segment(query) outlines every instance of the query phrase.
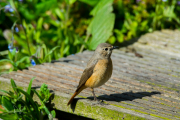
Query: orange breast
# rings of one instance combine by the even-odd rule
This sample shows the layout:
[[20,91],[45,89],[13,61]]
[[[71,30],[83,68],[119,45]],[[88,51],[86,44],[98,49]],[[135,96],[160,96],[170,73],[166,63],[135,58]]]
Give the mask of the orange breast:
[[112,70],[113,68],[111,59],[107,60],[107,59],[103,60],[99,60],[94,69],[94,73],[92,75],[87,81],[85,84],[86,88],[87,87],[93,88],[98,87],[102,85],[106,82],[108,81],[112,74]]

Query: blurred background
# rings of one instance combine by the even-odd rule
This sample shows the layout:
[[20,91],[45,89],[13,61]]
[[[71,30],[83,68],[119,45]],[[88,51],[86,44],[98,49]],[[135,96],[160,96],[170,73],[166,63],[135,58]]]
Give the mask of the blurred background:
[[122,45],[126,42],[139,37],[143,34],[157,30],[166,29],[180,29],[180,0],[7,0],[0,0],[0,74],[26,68],[32,66],[46,62],[51,62],[51,60],[55,60],[88,49],[89,50],[94,50],[99,43],[107,42],[113,45]]

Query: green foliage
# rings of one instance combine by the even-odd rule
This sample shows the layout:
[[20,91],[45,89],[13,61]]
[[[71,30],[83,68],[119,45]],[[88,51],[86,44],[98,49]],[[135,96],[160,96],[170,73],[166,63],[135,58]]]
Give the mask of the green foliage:
[[46,84],[42,84],[41,88],[40,89],[39,95],[41,96],[41,99],[47,101],[49,99],[50,95],[50,93],[47,85]]
[[79,1],[83,2],[92,6],[94,6],[100,1],[98,0],[79,0]]
[[[0,71],[3,71],[1,65],[10,64],[12,68],[6,68],[10,71],[21,69],[31,66],[31,58],[38,64],[55,60],[68,55],[83,51],[85,49],[94,50],[99,43],[108,42],[111,44],[118,44],[131,39],[138,37],[143,34],[157,30],[166,29],[176,29],[180,28],[180,2],[177,0],[127,0],[30,0],[26,1],[10,0],[9,1],[3,0],[0,4],[1,15],[0,20],[0,58],[4,58],[0,63]],[[8,52],[7,49],[8,44],[13,44],[13,48],[18,47],[18,52]]]
[[19,53],[16,53],[16,48],[14,48],[12,52],[9,52],[8,50],[8,59],[4,59],[0,60],[0,63],[7,62],[11,64],[12,66],[10,70],[9,68],[9,71],[13,71],[14,69],[14,71],[20,69],[22,69],[30,65],[30,62],[28,61],[30,61],[28,56],[23,56]]
[[[36,63],[37,64],[41,64],[45,62],[51,62],[52,59],[51,56],[53,53],[53,51],[54,53],[56,49],[61,48],[58,46],[56,46],[50,50],[47,48],[45,44],[44,43],[40,49],[39,53],[41,54],[37,55],[37,54],[34,56],[32,56],[32,60],[33,58]],[[56,55],[58,54],[54,54],[55,57],[58,58],[60,57]]]
[[[21,119],[32,120],[37,120],[41,119],[41,120],[47,115],[50,120],[52,120],[55,116],[56,115],[54,109],[53,111],[49,111],[49,110],[46,106],[49,102],[51,95],[49,91],[48,86],[45,84],[42,85],[40,90],[39,93],[36,90],[32,89],[31,88],[34,78],[32,78],[30,82],[28,87],[27,92],[17,87],[17,86],[13,79],[11,79],[11,84],[14,92],[10,91],[0,90],[0,91],[5,93],[7,95],[1,95],[0,98],[0,105],[2,105],[4,109],[0,109],[3,113],[0,114],[0,118],[7,120],[11,119],[12,120]],[[32,100],[34,92],[39,98],[41,103],[41,105],[40,105],[35,101],[33,99]],[[23,96],[25,97],[23,100]]]
[[[116,19],[114,31],[114,35],[117,39],[116,43],[117,42],[121,42],[132,39],[133,38],[139,37],[139,36],[148,32],[152,32],[156,30],[167,29],[179,29],[180,27],[180,16],[179,18],[178,14],[180,11],[180,3],[176,0],[135,0],[117,0],[115,3],[114,7],[116,16]],[[111,42],[114,43],[116,42]]]

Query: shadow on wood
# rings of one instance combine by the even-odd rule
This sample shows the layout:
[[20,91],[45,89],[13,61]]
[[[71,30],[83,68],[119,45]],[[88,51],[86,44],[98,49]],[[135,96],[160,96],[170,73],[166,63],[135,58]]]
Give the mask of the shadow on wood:
[[[135,92],[137,93],[130,92],[126,92],[121,94],[119,93],[107,95],[104,95],[98,96],[98,99],[108,101],[114,101],[118,102],[125,101],[131,101],[135,99],[142,99],[144,97],[151,96],[157,94],[161,94],[161,93],[157,91],[152,91],[154,92]],[[89,97],[89,99],[93,99],[93,97]]]
[[[104,101],[102,100],[107,101],[114,101],[118,102],[125,101],[131,101],[135,99],[142,99],[144,97],[151,96],[157,94],[162,94],[158,91],[153,91],[151,92],[137,92],[135,93],[131,92],[119,93],[107,95],[102,95],[97,97],[98,99]],[[84,98],[75,98],[72,103],[71,105],[71,109],[72,109],[74,113],[76,106],[76,105],[78,101],[78,100],[82,99],[86,99]],[[87,99],[94,100],[94,97],[87,97]]]
[[81,116],[74,114],[73,114],[59,110],[55,109],[51,109],[54,110],[55,110],[56,114],[56,118],[59,120],[94,120],[94,119]]

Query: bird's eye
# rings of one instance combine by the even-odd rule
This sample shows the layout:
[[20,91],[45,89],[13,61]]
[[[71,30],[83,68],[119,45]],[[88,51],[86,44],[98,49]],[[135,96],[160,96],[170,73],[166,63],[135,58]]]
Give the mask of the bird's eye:
[[108,49],[109,48],[105,48],[106,52]]

